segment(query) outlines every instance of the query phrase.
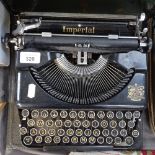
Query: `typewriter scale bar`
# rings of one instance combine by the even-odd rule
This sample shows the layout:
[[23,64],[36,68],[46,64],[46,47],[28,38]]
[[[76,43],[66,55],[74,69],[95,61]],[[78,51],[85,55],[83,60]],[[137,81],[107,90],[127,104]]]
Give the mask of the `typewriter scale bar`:
[[95,109],[97,110],[79,109],[70,109],[72,110],[64,109],[36,109],[32,110],[24,109],[23,110],[19,110],[21,121],[20,131],[22,142],[25,146],[30,147],[44,147],[47,149],[51,147],[53,149],[56,145],[57,147],[64,146],[69,147],[74,146],[72,147],[84,146],[89,148],[91,146],[101,149],[109,148],[114,149],[131,149],[140,147],[142,143],[139,141],[142,135],[141,131],[142,123],[141,121],[142,117],[142,111],[136,110],[103,110]]

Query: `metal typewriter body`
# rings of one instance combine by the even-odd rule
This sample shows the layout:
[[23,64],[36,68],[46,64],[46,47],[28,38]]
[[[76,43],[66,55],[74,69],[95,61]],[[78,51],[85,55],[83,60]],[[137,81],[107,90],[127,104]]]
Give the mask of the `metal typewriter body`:
[[14,48],[15,56],[15,63],[13,67],[15,70],[15,81],[13,87],[15,86],[14,99],[19,110],[21,140],[24,146],[31,148],[42,148],[45,150],[53,150],[61,148],[72,150],[85,150],[86,148],[95,150],[100,149],[104,150],[139,149],[142,147],[143,121],[143,113],[146,107],[148,101],[147,96],[148,91],[147,78],[148,64],[147,66],[148,53],[151,48],[151,41],[148,36],[148,24],[144,12],[139,16],[117,16],[109,15],[94,17],[93,15],[76,17],[73,13],[72,16],[65,15],[57,17],[52,17],[46,13],[42,15],[25,13],[18,17],[17,22],[13,27],[12,35],[7,35],[3,40],[6,46],[10,46]]

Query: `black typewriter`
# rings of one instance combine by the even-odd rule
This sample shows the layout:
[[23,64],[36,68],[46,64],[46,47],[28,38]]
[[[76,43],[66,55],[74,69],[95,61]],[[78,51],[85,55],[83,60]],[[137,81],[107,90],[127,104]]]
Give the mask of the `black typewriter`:
[[147,96],[149,88],[147,83],[148,77],[148,54],[151,49],[151,40],[149,36],[149,25],[146,13],[140,13],[135,15],[97,14],[55,13],[23,12],[14,16],[11,34],[7,34],[3,41],[14,53],[14,63],[12,67],[14,71],[14,100],[18,109],[20,120],[19,128],[21,140],[23,145],[30,148],[38,148],[54,150],[57,149],[79,150],[94,149],[108,150],[141,149],[143,142],[143,116],[148,100]]

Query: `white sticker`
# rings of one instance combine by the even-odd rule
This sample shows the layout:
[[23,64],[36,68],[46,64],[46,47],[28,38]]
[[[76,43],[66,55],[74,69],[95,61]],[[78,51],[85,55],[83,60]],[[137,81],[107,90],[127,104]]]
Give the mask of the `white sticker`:
[[34,84],[29,84],[28,87],[28,92],[27,97],[32,98],[36,97],[35,96],[36,89],[36,85]]
[[41,53],[39,52],[21,52],[20,55],[20,63],[25,63],[36,64],[40,63],[40,61]]

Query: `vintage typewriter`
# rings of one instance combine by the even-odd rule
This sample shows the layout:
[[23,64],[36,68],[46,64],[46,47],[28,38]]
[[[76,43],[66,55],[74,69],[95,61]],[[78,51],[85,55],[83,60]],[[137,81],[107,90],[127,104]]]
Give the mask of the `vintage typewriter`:
[[95,150],[100,149],[104,150],[141,149],[143,142],[143,116],[148,100],[147,96],[149,87],[147,83],[148,75],[148,54],[151,49],[151,40],[148,35],[149,31],[149,24],[145,13],[134,15],[120,15],[100,14],[96,15],[92,14],[80,14],[38,13],[21,13],[14,17],[14,21],[11,34],[7,34],[3,40],[4,44],[11,49],[14,54],[14,63],[12,64],[13,74],[15,78],[13,86],[14,90],[14,100],[18,109],[20,121],[19,129],[21,140],[23,145],[30,148],[39,148],[47,150],[63,149],[72,150]]

